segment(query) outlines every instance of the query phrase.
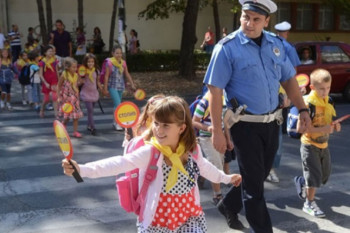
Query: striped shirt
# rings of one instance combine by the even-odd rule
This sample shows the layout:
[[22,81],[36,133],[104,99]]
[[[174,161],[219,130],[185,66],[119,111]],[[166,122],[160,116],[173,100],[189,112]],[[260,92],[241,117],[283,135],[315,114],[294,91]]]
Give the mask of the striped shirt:
[[10,39],[10,45],[13,46],[21,46],[21,43],[20,34],[21,33],[12,31],[8,33],[8,35]]
[[[199,118],[201,118],[201,123],[206,125],[211,126],[211,120],[209,110],[209,103],[207,99],[203,98],[197,103],[195,111],[193,115]],[[207,131],[201,130],[199,130],[199,136],[206,137],[210,137],[211,135],[211,133]]]

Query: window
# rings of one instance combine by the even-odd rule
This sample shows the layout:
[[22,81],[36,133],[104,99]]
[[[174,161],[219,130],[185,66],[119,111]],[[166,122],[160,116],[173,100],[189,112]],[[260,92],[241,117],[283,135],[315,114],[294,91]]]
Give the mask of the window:
[[341,15],[340,18],[340,22],[339,29],[342,30],[350,30],[350,16],[345,15]]
[[297,52],[300,59],[301,64],[304,65],[310,65],[314,64],[317,58],[316,57],[316,48],[314,45],[308,46],[305,45],[305,46],[298,47]]
[[284,21],[291,22],[291,4],[289,3],[277,3],[278,7],[277,16],[277,23],[283,22]]
[[297,9],[297,25],[296,29],[299,30],[312,30],[313,22],[313,12],[312,5],[310,4],[298,4]]
[[333,8],[329,7],[331,6],[324,5],[320,5],[319,12],[318,11],[319,15],[318,29],[321,30],[333,30],[334,28],[334,17]]
[[328,46],[321,46],[321,53],[322,63],[336,63],[343,62],[341,63],[350,62],[350,59],[348,55],[344,53],[344,52],[340,47],[335,45],[330,46],[326,45]]

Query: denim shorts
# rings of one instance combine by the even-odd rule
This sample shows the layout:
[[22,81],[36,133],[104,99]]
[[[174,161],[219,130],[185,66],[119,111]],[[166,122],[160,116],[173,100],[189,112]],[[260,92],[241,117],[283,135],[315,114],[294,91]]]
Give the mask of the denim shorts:
[[1,91],[4,93],[10,94],[11,92],[11,83],[2,83],[0,84],[1,88]]
[[307,187],[319,187],[327,182],[331,172],[331,162],[330,155],[328,147],[324,149],[321,149],[313,145],[307,145],[302,143],[300,148],[303,172]]

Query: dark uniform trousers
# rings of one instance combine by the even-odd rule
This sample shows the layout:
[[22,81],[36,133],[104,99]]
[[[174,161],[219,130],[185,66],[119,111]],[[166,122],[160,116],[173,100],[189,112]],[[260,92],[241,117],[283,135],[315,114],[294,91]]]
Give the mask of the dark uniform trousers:
[[279,125],[274,121],[270,123],[259,123],[243,122],[241,121],[232,126],[231,132],[240,171],[242,178],[242,194],[240,188],[231,188],[227,195],[224,198],[224,204],[227,209],[235,213],[238,213],[242,207],[242,199],[246,214],[246,218],[254,233],[273,233],[271,220],[267,208],[264,196],[264,182],[272,166],[278,146]]

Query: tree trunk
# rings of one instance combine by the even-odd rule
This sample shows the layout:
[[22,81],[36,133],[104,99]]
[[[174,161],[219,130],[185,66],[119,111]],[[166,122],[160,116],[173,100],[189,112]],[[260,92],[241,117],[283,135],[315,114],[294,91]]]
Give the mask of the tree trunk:
[[78,0],[78,25],[84,32],[84,28],[83,13],[83,0]]
[[196,32],[196,27],[197,19],[199,8],[199,0],[188,0],[185,12],[183,24],[183,29],[182,34],[179,66],[180,64],[179,74],[180,76],[190,80],[194,78],[195,76],[194,55],[194,51],[195,45],[197,41]]
[[115,24],[116,19],[117,11],[118,0],[114,0],[113,3],[113,8],[111,20],[111,24],[109,40],[109,51],[112,51],[114,38]]
[[239,17],[239,13],[235,12],[233,15],[233,31],[237,30],[239,27],[240,26],[238,18]]
[[219,16],[217,0],[213,0],[212,6],[213,8],[213,12],[215,28],[215,32],[216,44],[221,38],[221,29]]
[[51,0],[47,0],[45,1],[46,5],[46,13],[47,27],[47,31],[50,32],[53,30],[52,15],[52,11]]
[[46,30],[46,26],[44,13],[43,4],[42,0],[37,0],[38,11],[40,27],[40,33],[42,37],[42,41],[43,45],[47,45],[48,41],[48,34]]

